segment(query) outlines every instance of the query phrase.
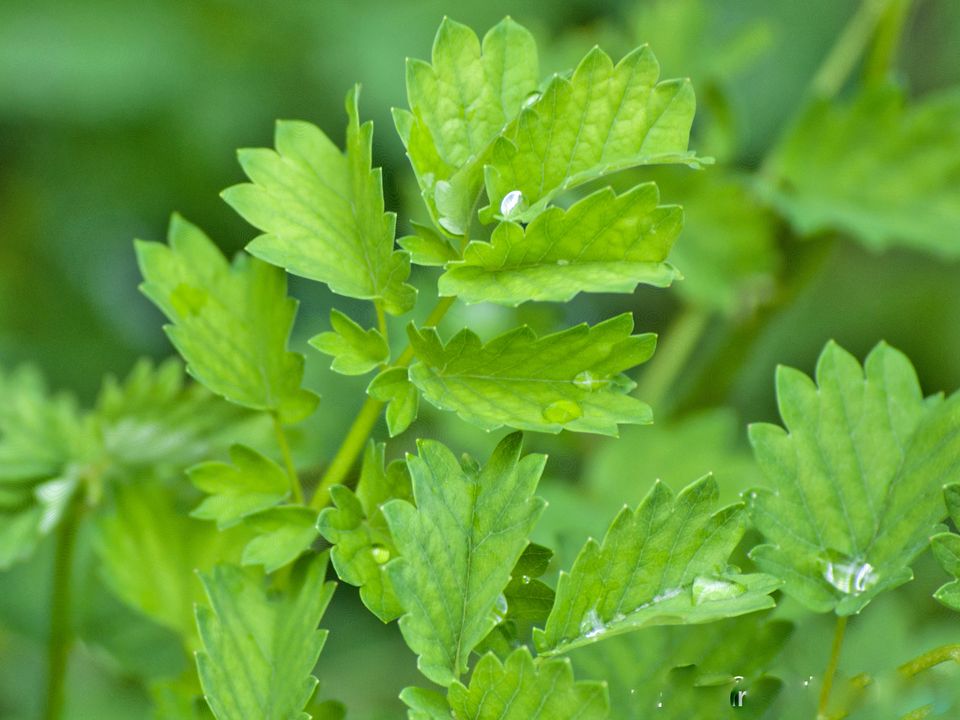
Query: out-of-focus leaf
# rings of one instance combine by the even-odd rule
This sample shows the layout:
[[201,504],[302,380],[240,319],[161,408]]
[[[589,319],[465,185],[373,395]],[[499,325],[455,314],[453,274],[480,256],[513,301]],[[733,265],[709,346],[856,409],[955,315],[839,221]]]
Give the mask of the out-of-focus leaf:
[[318,534],[316,529],[317,513],[312,508],[295,505],[282,505],[245,517],[244,524],[258,535],[250,540],[244,549],[241,559],[243,565],[262,565],[268,574],[291,563],[310,548]]
[[275,506],[290,495],[290,480],[284,471],[277,464],[250,448],[236,444],[230,450],[230,463],[210,461],[189,468],[188,474],[191,481],[196,487],[209,495],[190,513],[194,517],[205,520],[215,521],[220,529],[234,526],[248,516]]
[[654,334],[631,335],[634,319],[627,313],[590,327],[585,324],[539,338],[527,326],[515,329],[484,344],[470,329],[464,329],[444,345],[435,330],[410,328],[409,333],[417,361],[410,369],[410,378],[430,402],[441,409],[455,410],[460,417],[489,431],[504,425],[520,429],[556,433],[562,430],[616,435],[619,423],[647,424],[653,421],[649,406],[627,394],[636,385],[621,373],[649,359],[655,347]]
[[[934,554],[946,572],[957,579],[944,585],[935,592],[934,597],[948,607],[960,611],[960,535],[949,533],[940,533],[931,538],[932,547]],[[945,488],[946,503],[955,527],[960,528],[960,484],[951,484]]]

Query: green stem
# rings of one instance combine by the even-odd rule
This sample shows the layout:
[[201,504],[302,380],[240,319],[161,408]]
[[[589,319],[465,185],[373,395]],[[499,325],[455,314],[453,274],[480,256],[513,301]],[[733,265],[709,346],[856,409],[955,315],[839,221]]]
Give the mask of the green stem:
[[279,447],[290,482],[292,495],[295,503],[302,504],[303,500],[303,494],[301,484],[292,457],[290,448],[283,425],[277,415],[273,415],[273,419],[276,441]]
[[837,618],[830,658],[825,671],[818,704],[818,720],[824,720],[828,717],[827,713],[833,682],[838,666],[848,618],[845,615]]
[[888,81],[894,73],[903,32],[911,4],[911,0],[893,0],[887,8],[879,22],[872,45],[865,62],[864,78],[869,84],[881,84]]
[[892,0],[864,0],[850,21],[811,81],[811,91],[817,96],[824,98],[834,97],[841,89],[863,53]]
[[638,387],[637,396],[655,408],[663,401],[686,365],[701,338],[710,318],[709,313],[695,306],[687,306],[678,313],[663,336],[663,341],[642,375]]
[[909,678],[944,662],[953,661],[960,664],[960,644],[950,644],[935,649],[921,655],[916,658],[905,663],[898,668],[898,672],[904,677]]
[[[318,510],[326,506],[330,501],[329,490],[332,486],[342,483],[358,458],[384,407],[384,403],[367,397],[320,482],[310,502],[311,507]],[[424,323],[424,327],[435,327],[454,303],[455,297],[442,297]],[[408,366],[414,358],[413,348],[409,345],[390,367],[395,368]]]
[[376,313],[379,332],[383,337],[385,341],[388,339],[388,331],[386,321],[385,313],[381,302],[379,300],[374,302]]
[[79,509],[75,500],[67,510],[58,531],[55,552],[50,612],[50,630],[48,642],[46,703],[43,715],[43,720],[59,720],[63,714],[68,661],[73,640],[71,624],[72,586],[72,570],[79,516]]

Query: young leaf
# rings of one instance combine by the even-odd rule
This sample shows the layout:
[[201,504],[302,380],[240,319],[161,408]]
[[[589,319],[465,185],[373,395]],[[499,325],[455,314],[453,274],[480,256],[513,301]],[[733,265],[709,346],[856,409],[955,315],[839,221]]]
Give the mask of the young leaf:
[[345,314],[333,307],[330,318],[333,330],[319,334],[308,342],[321,352],[334,358],[330,369],[345,375],[364,375],[389,359],[389,349],[385,340],[378,330],[374,329],[365,330]]
[[282,271],[241,253],[231,266],[209,238],[200,229],[174,215],[169,228],[169,246],[158,243],[138,241],[136,246],[139,265],[145,281],[140,289],[172,322],[165,328],[172,342],[187,362],[189,372],[214,392],[241,406],[274,412],[285,422],[295,422],[309,415],[316,407],[317,396],[301,388],[304,358],[286,349],[297,306],[296,302],[286,296],[286,278]]
[[682,226],[682,210],[676,206],[658,206],[659,194],[656,185],[646,182],[619,196],[610,188],[602,189],[579,201],[567,210],[554,207],[539,215],[525,229],[515,222],[503,222],[495,228],[490,243],[475,241],[466,246],[462,261],[451,262],[439,281],[439,294],[457,296],[468,303],[487,302],[516,305],[529,300],[566,302],[580,292],[632,292],[639,282],[664,288],[673,281],[676,271],[664,262]]
[[[946,572],[957,578],[938,589],[934,595],[936,599],[948,607],[960,611],[960,535],[949,533],[940,533],[931,538],[932,549],[939,562]],[[945,488],[946,503],[955,527],[960,528],[960,484],[952,484]]]
[[345,582],[360,588],[360,596],[365,606],[383,622],[388,622],[400,616],[403,610],[396,596],[390,576],[385,570],[385,564],[398,554],[380,508],[383,503],[394,498],[412,500],[409,474],[405,463],[397,460],[384,469],[384,445],[370,442],[365,451],[356,494],[344,486],[333,486],[331,493],[335,507],[326,508],[320,514],[317,525],[320,533],[334,546],[331,550],[331,559],[339,577]]
[[459,255],[444,236],[433,228],[411,221],[415,234],[398,239],[398,244],[411,255],[411,262],[422,266],[443,267],[449,262],[459,259]]
[[447,686],[466,671],[469,653],[495,626],[493,611],[498,596],[510,580],[510,571],[526,545],[528,534],[543,509],[543,502],[533,495],[545,462],[544,456],[532,455],[520,459],[521,437],[518,432],[503,439],[482,471],[469,461],[461,465],[449,450],[435,441],[419,441],[419,457],[407,457],[417,507],[404,500],[391,500],[382,508],[400,556],[386,567],[405,613],[398,623],[405,640],[418,656],[418,668],[432,681]]
[[616,171],[641,165],[683,163],[695,166],[701,161],[688,149],[689,134],[695,110],[695,96],[689,79],[658,82],[659,65],[648,46],[629,53],[616,66],[602,49],[594,48],[581,62],[570,79],[556,75],[540,99],[526,107],[496,142],[484,175],[490,204],[480,215],[489,221],[495,214],[509,220],[530,222],[560,193]]
[[952,259],[960,256],[955,230],[960,222],[960,190],[956,181],[960,166],[960,93],[951,90],[910,104],[896,87],[882,87],[864,92],[849,103],[833,104],[825,101],[812,105],[775,154],[769,183],[760,187],[801,233],[810,234],[834,229],[851,234],[869,248],[878,249],[902,245]]
[[490,653],[480,659],[471,676],[469,687],[457,682],[450,687],[448,698],[454,717],[466,720],[600,720],[608,716],[609,704],[606,684],[602,682],[575,681],[570,663],[567,659],[539,660],[535,662],[527,648],[523,647],[516,650],[503,663]]
[[199,489],[209,495],[190,513],[193,517],[216,522],[219,529],[223,529],[237,524],[248,516],[274,506],[287,498],[290,492],[290,480],[284,471],[274,462],[252,449],[241,445],[234,445],[230,450],[231,463],[217,462],[207,462],[194,466],[187,471],[190,480]]
[[432,64],[412,59],[407,61],[407,89],[410,111],[394,110],[395,121],[418,180],[425,201],[438,225],[453,235],[463,235],[469,227],[471,211],[482,187],[484,163],[488,161],[492,142],[518,112],[524,100],[536,90],[539,80],[539,68],[535,41],[528,31],[508,17],[492,28],[481,43],[470,28],[445,18],[438,31],[433,47]]
[[256,532],[258,536],[251,540],[244,549],[241,560],[242,565],[263,565],[265,572],[270,573],[292,562],[309,549],[317,537],[316,521],[317,513],[313,509],[296,505],[285,505],[268,509],[245,518],[244,524]]
[[607,637],[649,626],[704,623],[757,611],[775,605],[769,596],[780,584],[775,578],[760,574],[745,575],[727,565],[729,557],[745,532],[746,520],[742,505],[732,505],[710,514],[718,496],[716,482],[708,475],[684,489],[677,497],[663,484],[658,481],[634,512],[625,506],[611,524],[601,544],[590,538],[568,573],[562,571],[557,589],[557,599],[544,630],[534,630],[535,642],[541,655],[565,652]]
[[395,214],[384,212],[381,169],[371,169],[372,122],[360,125],[358,106],[359,85],[346,95],[348,120],[345,154],[315,126],[300,121],[280,121],[276,126],[275,150],[257,149],[240,151],[240,163],[252,182],[224,190],[223,197],[241,216],[264,233],[246,247],[251,254],[296,275],[326,283],[333,292],[350,297],[378,300],[390,314],[402,314],[412,307],[417,291],[405,282],[409,274],[409,259],[406,253],[394,250]]
[[489,431],[504,425],[518,429],[557,433],[563,429],[616,436],[618,423],[649,424],[653,418],[648,405],[626,394],[636,385],[621,373],[649,359],[656,343],[654,334],[631,335],[634,319],[626,313],[591,327],[583,324],[539,339],[528,327],[517,328],[483,345],[475,333],[465,328],[444,346],[435,330],[410,327],[409,333],[417,361],[409,370],[410,378],[429,402],[442,409],[455,410],[460,417]]
[[210,573],[201,575],[210,605],[197,607],[197,622],[204,648],[197,656],[197,665],[204,694],[217,720],[248,720],[253,717],[268,720],[308,719],[303,709],[316,688],[317,680],[312,673],[328,633],[317,628],[334,590],[335,583],[325,583],[326,555],[312,557],[296,566],[288,588],[281,596],[266,591],[260,574],[228,565],[219,565]]
[[404,431],[416,419],[419,409],[419,394],[416,387],[411,383],[406,368],[390,368],[377,375],[367,388],[367,393],[374,399],[388,403],[386,414],[386,419],[390,437],[395,437]]
[[799,371],[781,367],[777,373],[777,397],[786,430],[772,424],[758,424],[750,427],[750,437],[759,465],[773,488],[750,492],[750,510],[755,524],[770,543],[755,548],[750,555],[760,567],[786,580],[785,591],[814,611],[856,614],[878,594],[912,579],[909,563],[923,550],[945,514],[941,486],[960,472],[960,394],[945,402],[924,401],[914,369],[904,355],[882,342],[871,351],[863,368],[850,354],[831,341],[817,362],[816,383]]

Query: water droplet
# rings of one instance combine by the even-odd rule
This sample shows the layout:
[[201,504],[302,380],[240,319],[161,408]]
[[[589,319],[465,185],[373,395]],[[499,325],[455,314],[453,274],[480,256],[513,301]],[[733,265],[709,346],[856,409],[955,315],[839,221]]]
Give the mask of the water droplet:
[[523,575],[521,578],[521,583],[526,585],[530,583],[531,581],[531,577],[527,575]]
[[556,265],[561,266],[565,266],[569,265],[569,260],[565,259],[559,259],[556,261]]
[[597,377],[591,371],[583,371],[574,377],[573,384],[579,388],[589,391],[594,391],[602,388],[608,382]]
[[533,105],[540,99],[541,93],[534,91],[529,93],[522,102],[522,107],[525,108],[531,107]]
[[854,595],[863,593],[875,584],[877,579],[873,572],[874,568],[871,564],[858,559],[846,558],[832,551],[824,562],[824,579],[843,594]]
[[714,577],[698,577],[693,580],[692,591],[692,598],[695,605],[707,602],[730,599],[740,596],[746,591],[745,587],[738,583]]
[[576,419],[582,416],[583,412],[581,407],[575,402],[570,400],[559,400],[548,405],[543,411],[543,416],[546,421],[553,423],[565,423]]
[[811,685],[814,681],[814,677],[812,675],[805,679],[802,683],[803,687],[807,688],[811,686]]
[[660,692],[656,706],[658,709],[662,709],[664,707],[663,698],[663,694],[664,693]]
[[502,200],[500,206],[500,211],[501,215],[508,218],[517,213],[521,212],[525,209],[526,205],[523,193],[519,190],[512,190],[505,195]]
[[381,545],[372,545],[370,552],[373,559],[378,565],[382,565],[388,562],[391,556],[390,550]]
[[738,684],[744,680],[744,676],[736,675],[733,678],[734,683]]
[[581,623],[580,627],[580,631],[583,636],[588,639],[597,637],[605,633],[607,629],[605,624],[603,623],[598,614],[596,608],[592,608],[587,614],[585,618]]

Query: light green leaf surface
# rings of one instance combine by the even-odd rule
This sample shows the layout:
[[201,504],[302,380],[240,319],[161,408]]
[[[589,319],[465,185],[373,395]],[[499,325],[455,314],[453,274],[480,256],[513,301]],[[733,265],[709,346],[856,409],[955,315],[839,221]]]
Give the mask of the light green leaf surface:
[[769,594],[782,584],[775,578],[760,574],[743,575],[727,564],[747,525],[743,505],[732,505],[711,514],[719,493],[711,475],[688,486],[676,496],[659,481],[635,511],[626,506],[612,522],[601,544],[590,538],[569,572],[562,572],[557,587],[557,600],[543,631],[534,630],[536,645],[541,654],[565,652],[610,636],[649,626],[702,623],[752,612],[774,606]]
[[415,222],[410,222],[414,230],[413,235],[403,237],[398,240],[398,244],[409,253],[414,264],[433,267],[441,267],[452,261],[459,259],[459,254],[442,234],[431,227],[425,226]]
[[309,415],[316,407],[317,397],[300,387],[304,361],[303,356],[287,351],[287,344],[298,303],[286,296],[286,278],[283,271],[241,253],[231,266],[204,232],[175,215],[169,228],[168,245],[138,241],[136,245],[138,260],[144,279],[141,290],[172,322],[165,329],[172,342],[187,362],[189,372],[212,391],[241,406],[277,413],[285,422],[295,422]]
[[901,245],[951,259],[960,256],[960,242],[956,230],[960,223],[960,94],[953,89],[910,102],[898,88],[884,87],[862,92],[856,99],[842,103],[820,102],[812,106],[782,143],[771,164],[770,181],[760,187],[800,233],[809,234],[833,230],[848,233],[872,250]]
[[158,623],[176,632],[190,651],[196,649],[198,641],[194,617],[194,604],[202,599],[202,587],[196,576],[197,570],[207,571],[217,562],[230,562],[239,559],[240,549],[250,536],[241,527],[219,532],[212,524],[189,518],[168,489],[158,484],[142,484],[118,487],[114,511],[103,516],[97,522],[94,544],[106,583],[124,603]]
[[49,392],[41,375],[33,369],[25,366],[7,375],[0,372],[0,570],[30,556],[41,538],[55,528],[78,486],[84,460],[96,456],[99,445],[72,398],[66,394],[54,395]]
[[367,393],[374,399],[388,403],[386,413],[386,420],[390,437],[394,437],[405,431],[417,417],[419,409],[419,394],[416,387],[411,383],[406,368],[390,368],[377,375],[367,388]]
[[251,182],[224,190],[223,197],[241,216],[264,233],[246,247],[251,254],[302,277],[326,283],[333,292],[350,297],[380,301],[387,312],[398,315],[412,308],[417,291],[405,282],[409,274],[408,254],[394,249],[395,214],[384,212],[381,169],[371,169],[372,122],[360,124],[358,106],[359,85],[346,95],[348,123],[345,154],[315,125],[299,121],[278,121],[275,139],[276,150],[264,149],[241,150],[239,160]]
[[292,562],[309,549],[317,537],[316,521],[317,517],[316,511],[310,508],[296,505],[283,505],[263,511],[245,518],[244,524],[258,534],[245,546],[241,559],[243,565],[263,565],[266,572],[270,573]]
[[364,375],[389,359],[389,349],[385,340],[377,329],[364,330],[361,326],[339,310],[332,308],[330,317],[333,330],[319,334],[308,342],[319,351],[334,358],[331,364],[331,369],[345,375]]
[[450,263],[439,281],[439,294],[459,297],[468,303],[487,302],[516,305],[529,300],[566,302],[580,292],[633,292],[639,282],[665,288],[677,275],[673,268],[664,262],[682,226],[683,211],[677,206],[658,206],[659,194],[655,184],[642,184],[619,196],[607,187],[587,196],[566,210],[554,207],[540,214],[525,228],[515,222],[503,222],[496,227],[489,242],[473,241],[465,248],[463,260]]
[[419,183],[423,197],[436,223],[452,235],[463,235],[469,227],[472,211],[483,185],[483,164],[488,161],[493,141],[518,112],[522,103],[538,88],[539,68],[535,41],[528,31],[508,17],[492,28],[485,36],[482,44],[470,28],[445,18],[434,41],[431,64],[415,59],[408,60],[406,80],[410,111],[394,110],[394,119]]
[[310,716],[302,711],[319,682],[312,674],[328,633],[317,627],[334,591],[334,583],[325,583],[326,555],[312,557],[296,566],[287,589],[281,594],[266,590],[261,573],[242,570],[232,565],[220,565],[202,577],[210,605],[197,607],[197,621],[204,648],[197,656],[197,666],[205,696],[217,720],[308,720]]
[[873,349],[862,368],[855,358],[832,341],[825,347],[817,363],[816,383],[799,371],[782,367],[777,371],[777,398],[786,430],[768,423],[750,426],[750,437],[758,462],[771,487],[750,492],[750,509],[754,523],[769,543],[754,548],[750,555],[760,567],[786,581],[785,590],[814,612],[858,613],[878,594],[912,579],[909,564],[926,546],[945,514],[942,485],[960,476],[960,394],[945,402],[924,401],[914,369],[903,354],[882,342]]
[[653,418],[648,405],[627,394],[636,385],[622,373],[649,359],[657,342],[652,334],[632,335],[633,316],[624,314],[590,327],[585,324],[539,338],[527,327],[517,328],[483,345],[477,335],[465,328],[444,345],[435,330],[410,328],[409,333],[417,361],[409,370],[410,378],[432,405],[454,411],[463,419],[489,431],[504,425],[519,429],[555,433],[563,429],[616,436],[618,423],[649,424]]
[[498,597],[509,581],[512,568],[526,545],[528,534],[543,508],[543,502],[533,495],[545,462],[545,456],[531,455],[521,458],[521,435],[513,433],[501,442],[482,471],[472,461],[461,464],[449,450],[435,441],[419,441],[419,456],[407,457],[416,505],[403,500],[391,500],[382,508],[400,556],[386,567],[405,613],[398,622],[405,641],[418,656],[418,668],[431,680],[445,687],[466,672],[470,651],[490,632],[496,622],[492,613]]
[[199,489],[209,495],[190,513],[193,517],[216,522],[221,529],[235,525],[248,516],[274,506],[288,497],[290,493],[290,480],[282,468],[256,451],[241,445],[235,445],[230,450],[230,463],[220,462],[206,462],[188,469],[189,480]]
[[[940,533],[931,538],[932,551],[945,571],[956,579],[942,586],[935,592],[934,597],[948,607],[960,611],[960,535],[949,533]],[[944,490],[947,507],[955,527],[960,529],[960,484],[955,483],[947,486]]]
[[495,216],[529,223],[561,192],[625,168],[654,164],[683,163],[696,166],[701,162],[687,147],[696,104],[690,80],[671,80],[658,83],[660,67],[649,47],[642,47],[628,54],[616,66],[604,51],[595,47],[581,62],[571,78],[556,76],[539,99],[526,107],[497,141],[485,171],[485,183],[490,205],[480,213],[486,221]]
[[398,696],[409,708],[407,716],[408,720],[451,720],[452,716],[451,710],[445,696],[435,690],[416,687],[405,687]]
[[384,445],[370,442],[365,451],[356,493],[341,485],[331,488],[334,507],[324,509],[320,514],[317,525],[320,533],[334,546],[331,550],[331,559],[339,577],[345,582],[360,588],[360,597],[366,607],[385,623],[400,616],[403,610],[396,596],[390,576],[385,569],[386,563],[398,554],[380,507],[384,503],[395,498],[412,500],[412,491],[406,464],[396,460],[384,469]]

